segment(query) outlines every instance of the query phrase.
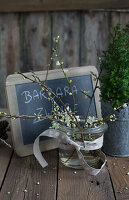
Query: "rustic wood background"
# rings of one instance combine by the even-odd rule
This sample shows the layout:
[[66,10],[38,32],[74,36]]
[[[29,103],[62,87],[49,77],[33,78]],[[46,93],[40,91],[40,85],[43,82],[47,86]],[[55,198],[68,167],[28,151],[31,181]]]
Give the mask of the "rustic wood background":
[[29,12],[36,11],[49,11],[68,10],[76,10],[97,9],[95,8],[104,9],[128,9],[129,7],[129,1],[127,0],[96,0],[71,0],[73,1],[65,0],[24,0],[0,0],[0,12],[22,12],[31,11]]
[[[102,50],[106,48],[110,40],[109,35],[112,29],[117,23],[121,23],[123,27],[127,23],[129,22],[129,11],[125,12],[115,10],[117,11],[87,11],[55,12],[21,13],[10,13],[0,14],[0,107],[6,107],[5,83],[7,75],[14,73],[16,71],[26,72],[32,70],[38,71],[46,69],[45,65],[49,63],[51,52],[54,42],[54,38],[58,35],[60,36],[59,49],[60,54],[64,63],[64,67],[69,67],[87,65],[93,65],[97,66],[97,58],[96,47],[99,55],[101,54]],[[54,64],[51,68],[55,68]]]

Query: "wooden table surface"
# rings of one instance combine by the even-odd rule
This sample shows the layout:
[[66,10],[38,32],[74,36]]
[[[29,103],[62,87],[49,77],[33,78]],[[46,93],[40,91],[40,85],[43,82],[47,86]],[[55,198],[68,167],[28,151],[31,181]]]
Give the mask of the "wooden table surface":
[[44,169],[41,167],[33,155],[27,157],[21,158],[16,155],[11,149],[0,143],[0,185],[1,189],[0,196],[0,200],[50,200],[129,200],[129,174],[128,176],[129,168],[129,158],[121,158],[107,157],[107,164],[101,172],[97,176],[93,176],[87,175],[84,170],[76,170],[68,168],[62,165],[59,161],[58,154],[58,150],[52,150],[48,152],[44,152],[43,154],[49,165]]
[[[17,156],[13,149],[9,148],[4,144],[0,142],[0,200],[129,200],[129,157],[123,158],[119,158],[107,156],[107,164],[103,169],[97,176],[93,176],[87,175],[84,170],[75,170],[64,166],[60,163],[57,149],[42,153],[44,157],[49,165],[44,169],[40,166],[34,155],[23,157],[22,158]],[[7,142],[11,144],[11,135],[9,131],[9,137]]]

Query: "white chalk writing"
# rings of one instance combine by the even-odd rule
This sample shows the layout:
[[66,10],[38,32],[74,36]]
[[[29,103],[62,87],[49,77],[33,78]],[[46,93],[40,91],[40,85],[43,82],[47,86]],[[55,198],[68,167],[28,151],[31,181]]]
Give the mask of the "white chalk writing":
[[[36,101],[44,99],[48,100],[48,96],[47,92],[46,92],[42,90],[39,91],[35,89],[32,91],[24,91],[20,94],[22,95],[24,99],[24,103],[27,104],[31,102],[32,101]],[[68,94],[71,92],[68,86],[66,86],[62,89],[61,87],[57,87],[55,90],[55,94],[59,97],[62,98],[64,96],[70,95]],[[76,85],[73,85],[72,88],[73,94],[76,95],[78,94],[78,91]],[[52,94],[52,98],[54,99],[55,98]],[[49,89],[52,91],[52,90],[50,87]]]
[[[45,108],[41,107],[39,108],[37,108],[35,112],[36,115],[39,116],[47,116],[51,114],[48,112],[47,111]],[[39,122],[46,120],[44,119],[40,119],[40,120],[37,118],[36,117],[33,121],[33,124],[35,124]]]
[[23,91],[21,95],[24,95],[25,99],[24,103],[25,102],[26,103],[30,103],[32,99],[32,96],[31,96],[29,91]]

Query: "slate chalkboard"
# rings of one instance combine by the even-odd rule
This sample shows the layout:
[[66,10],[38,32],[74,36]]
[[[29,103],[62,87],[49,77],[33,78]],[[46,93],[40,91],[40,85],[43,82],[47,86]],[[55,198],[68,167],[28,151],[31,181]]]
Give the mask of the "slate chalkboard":
[[[47,100],[47,93],[43,91],[37,83],[33,83],[27,80],[23,81],[19,75],[12,75],[7,78],[7,92],[10,114],[27,115],[33,116],[35,112],[38,115],[42,115],[44,116],[52,114],[52,107],[51,103]],[[51,121],[44,119],[39,120],[35,119],[19,119],[17,120],[12,120],[13,139],[15,148],[17,153],[21,156],[31,154],[32,145],[36,137],[45,130],[51,126]],[[92,94],[95,82],[94,83],[91,71],[97,74],[96,67],[91,67],[69,68],[67,74],[72,81],[72,87],[75,98],[75,109],[76,115],[86,115],[87,111],[88,111],[89,99],[85,99],[83,93],[82,95],[81,90],[88,90]],[[72,96],[69,95],[70,90],[67,82],[63,75],[61,70],[52,70],[48,77],[47,86],[58,96],[62,99],[64,103],[72,108],[73,106]],[[96,116],[100,115],[100,107],[98,101],[98,92],[92,102],[90,116]],[[45,150],[48,150],[48,148],[53,148],[53,145],[49,147],[48,143],[52,144],[52,140],[47,137],[43,137],[42,140],[46,144]],[[45,72],[38,72],[41,80],[43,81],[45,78]],[[29,150],[27,153],[23,152],[28,146]],[[29,73],[25,75],[31,76],[31,74]]]
[[[16,85],[16,91],[19,110],[19,114],[21,115],[25,114],[28,115],[32,115],[35,113],[38,115],[43,115],[43,116],[52,114],[52,107],[51,103],[47,100],[47,93],[43,92],[41,88],[38,84],[34,83],[25,83],[27,84],[22,84]],[[73,92],[75,96],[75,106],[76,110],[75,110],[77,115],[86,115],[89,103],[89,99],[85,99],[83,94],[80,91],[81,89],[90,91],[90,94],[92,94],[93,88],[92,84],[91,75],[86,75],[79,77],[79,76],[71,78],[72,82],[72,86]],[[49,120],[45,120],[43,119],[39,121],[38,119],[28,120],[19,119],[21,120],[21,123],[22,133],[24,145],[28,144],[32,144],[37,136],[42,132],[47,129],[51,126],[51,122]],[[69,95],[69,87],[67,82],[65,78],[61,78],[63,79],[50,80],[47,82],[47,86],[58,96],[62,99],[65,104],[70,106],[71,109],[72,107],[72,96]],[[96,112],[95,103],[93,99],[92,103],[90,116],[96,116]]]

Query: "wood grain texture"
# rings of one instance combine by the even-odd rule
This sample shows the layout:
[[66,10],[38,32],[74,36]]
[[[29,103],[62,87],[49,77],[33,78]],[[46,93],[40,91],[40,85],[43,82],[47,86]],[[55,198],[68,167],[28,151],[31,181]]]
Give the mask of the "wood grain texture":
[[32,70],[36,71],[46,69],[46,65],[49,61],[51,52],[51,19],[50,14],[46,13],[20,14],[0,14],[0,107],[5,107],[7,106],[6,102],[5,85],[6,78],[8,74],[12,74],[16,71],[20,71],[25,72]]
[[13,1],[5,0],[0,0],[0,4],[1,4],[0,8],[0,12],[9,12],[30,11],[34,11],[53,10],[72,10],[70,9],[77,10],[84,9],[103,8],[129,8],[129,1],[127,0],[120,1],[118,0],[97,0],[99,1],[91,0],[74,0],[70,2],[69,0],[64,0],[66,1],[60,0],[22,0],[22,2],[19,0],[11,0]]
[[129,13],[120,13],[120,23],[122,27],[125,27],[126,24],[129,23]]
[[112,31],[115,26],[119,23],[120,23],[120,13],[112,12],[110,14],[110,20],[109,24],[110,32]]
[[0,189],[1,187],[3,182],[6,172],[8,166],[12,155],[12,149],[8,148],[10,147],[4,146],[6,145],[0,142]]
[[107,156],[109,157],[107,157],[108,163],[108,169],[110,174],[114,189],[116,198],[118,200],[128,200],[129,198],[129,174],[128,176],[129,170],[129,157],[127,158],[116,158]]
[[[49,165],[47,168],[43,169],[38,163],[34,156],[24,157],[26,158],[21,158],[17,157],[14,153],[14,155],[11,161],[10,166],[7,173],[0,195],[0,199],[8,200],[12,199],[13,200],[33,200],[38,199],[51,200],[55,200],[56,198],[56,194],[57,174],[57,152],[56,150],[54,151],[50,151],[43,154]],[[10,192],[10,194],[7,193]]]
[[[53,37],[52,35],[53,42],[54,44],[55,37],[59,36],[60,37],[59,42],[59,52],[61,59],[64,63],[64,67],[72,67],[79,66],[79,55],[80,37],[80,16],[79,12],[54,12],[52,16],[53,20],[53,25],[52,23],[53,31],[52,29]],[[55,68],[55,65],[53,65],[53,68]]]
[[20,47],[20,53],[21,65],[20,69],[22,72],[26,72],[32,70],[37,71],[46,69],[46,64],[50,63],[51,47],[51,18],[50,13],[45,12],[43,13],[39,13],[23,14],[19,15],[19,19],[20,39],[20,44],[19,49]]
[[[73,11],[71,12],[57,12],[21,13],[10,13],[0,14],[0,107],[6,107],[5,83],[7,75],[12,73],[15,71],[19,71],[26,72],[32,70],[36,71],[46,69],[46,65],[50,62],[49,60],[53,43],[54,37],[60,34],[60,41],[59,46],[60,54],[63,60],[66,67],[70,67],[84,65],[89,65],[91,64],[97,66],[97,55],[94,43],[95,42],[99,55],[102,50],[106,48],[108,44],[110,39],[109,34],[114,26],[119,22],[122,24],[122,28],[129,20],[129,12],[124,13],[120,12],[103,12],[87,11],[81,12]],[[54,64],[52,68],[56,68]]]
[[60,200],[105,200],[115,200],[111,184],[110,179],[107,168],[106,167],[101,171],[99,175],[95,176],[93,176],[87,175],[85,171],[83,170],[76,170],[69,168],[66,167],[61,164],[59,166],[58,185],[58,194],[57,199]]
[[18,36],[19,34],[17,20],[17,15],[13,14],[0,14],[0,107],[6,107],[7,104],[6,103],[5,84],[6,78],[8,74],[13,73],[18,69],[19,63],[19,51],[18,53],[19,45],[19,40]]
[[[0,140],[0,187],[1,189],[6,173],[8,167],[13,153],[13,149],[8,147],[2,142]],[[11,135],[10,131],[7,132],[8,136],[8,139],[6,141],[7,143],[12,145],[11,139]],[[3,112],[7,112],[7,109],[4,109],[0,108],[0,111]],[[9,119],[8,122],[10,123]],[[0,120],[4,120],[2,119],[0,119]]]
[[97,66],[98,64],[98,62],[97,53],[100,57],[101,52],[107,47],[109,40],[109,23],[108,25],[109,19],[109,13],[103,12],[84,12],[83,14],[82,12],[81,23],[81,65],[93,65]]

